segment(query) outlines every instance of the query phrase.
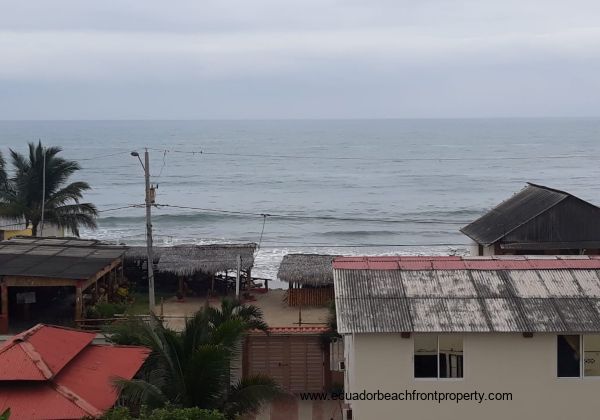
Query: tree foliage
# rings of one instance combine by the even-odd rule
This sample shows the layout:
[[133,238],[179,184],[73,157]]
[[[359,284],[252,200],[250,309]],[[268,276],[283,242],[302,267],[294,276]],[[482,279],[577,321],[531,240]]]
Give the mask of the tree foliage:
[[137,377],[129,381],[120,381],[116,383],[126,404],[135,411],[143,405],[153,408],[163,407],[170,404],[183,407],[196,407],[221,410],[229,418],[234,418],[240,414],[257,411],[261,404],[281,394],[281,390],[272,379],[265,376],[251,376],[231,386],[231,372],[232,362],[241,350],[240,341],[248,331],[256,329],[266,331],[267,327],[262,318],[262,311],[254,306],[242,304],[238,301],[223,299],[220,308],[206,306],[187,320],[183,331],[175,331],[167,327],[155,315],[146,321],[134,319],[112,326],[108,333],[109,339],[116,344],[141,345],[151,348],[152,352]]
[[38,144],[28,143],[29,152],[27,156],[10,149],[11,162],[14,172],[13,176],[8,176],[6,161],[0,153],[0,216],[32,227],[33,236],[37,236],[42,218],[42,207],[44,223],[66,229],[78,236],[80,227],[96,228],[97,207],[90,203],[80,203],[84,192],[91,188],[86,182],[76,182],[68,183],[68,179],[80,169],[80,165],[74,161],[64,159],[58,155],[63,150],[59,147],[43,147],[39,141]]
[[139,416],[133,416],[127,407],[118,407],[107,412],[102,418],[102,420],[226,420],[225,415],[216,410],[208,410],[195,407],[191,408],[177,408],[169,407],[157,409],[150,411],[145,409],[141,410]]

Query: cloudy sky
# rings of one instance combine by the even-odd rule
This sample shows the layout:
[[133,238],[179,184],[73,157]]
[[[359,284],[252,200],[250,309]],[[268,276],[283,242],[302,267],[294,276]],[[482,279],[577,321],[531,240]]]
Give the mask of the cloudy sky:
[[164,1],[0,0],[0,119],[157,119],[266,118],[382,118],[553,116],[600,116],[600,1],[556,0],[195,0]]

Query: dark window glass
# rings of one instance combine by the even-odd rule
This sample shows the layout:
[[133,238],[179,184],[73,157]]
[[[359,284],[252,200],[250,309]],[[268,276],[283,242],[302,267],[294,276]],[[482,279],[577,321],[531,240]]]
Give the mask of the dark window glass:
[[415,378],[438,378],[437,339],[436,335],[420,335],[418,334],[414,336],[414,370]]
[[557,341],[557,377],[580,377],[581,356],[580,341],[580,335],[559,335]]

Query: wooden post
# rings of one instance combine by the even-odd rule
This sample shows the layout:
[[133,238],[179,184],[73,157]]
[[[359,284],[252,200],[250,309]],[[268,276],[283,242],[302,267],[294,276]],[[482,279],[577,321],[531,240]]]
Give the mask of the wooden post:
[[183,299],[184,295],[184,281],[182,276],[179,276],[178,281],[178,285],[179,293]]
[[237,257],[237,261],[236,280],[236,298],[239,299],[240,291],[240,286],[241,266],[241,257],[239,254]]
[[214,296],[215,277],[215,276],[214,272],[212,275],[211,282],[211,296]]
[[8,307],[9,303],[8,302],[8,286],[3,282],[0,287],[1,310],[0,317],[0,333],[4,334],[8,333],[9,320]]
[[75,301],[75,320],[81,320],[82,318],[83,306],[83,298],[82,287],[80,286],[76,286]]

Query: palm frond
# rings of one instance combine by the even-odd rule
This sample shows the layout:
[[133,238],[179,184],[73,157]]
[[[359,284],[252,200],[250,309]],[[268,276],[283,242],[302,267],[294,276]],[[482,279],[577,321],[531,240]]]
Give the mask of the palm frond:
[[260,375],[255,375],[241,380],[230,389],[227,401],[224,406],[224,412],[228,419],[233,419],[245,413],[257,413],[262,405],[276,398],[287,395],[274,380],[266,376]]
[[162,392],[160,388],[149,382],[139,379],[128,380],[120,378],[113,379],[113,386],[117,391],[122,399],[128,406],[139,407],[145,405],[152,408],[161,407],[168,403],[168,399]]

